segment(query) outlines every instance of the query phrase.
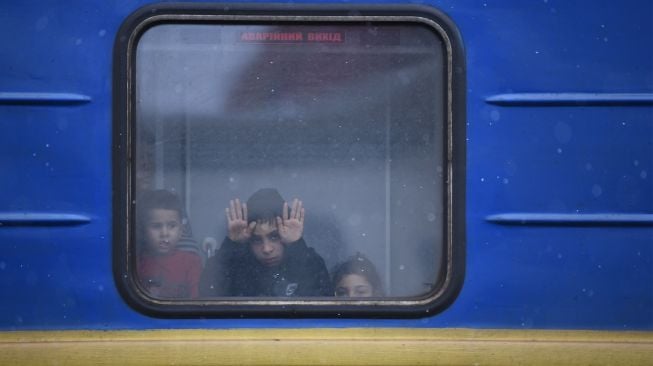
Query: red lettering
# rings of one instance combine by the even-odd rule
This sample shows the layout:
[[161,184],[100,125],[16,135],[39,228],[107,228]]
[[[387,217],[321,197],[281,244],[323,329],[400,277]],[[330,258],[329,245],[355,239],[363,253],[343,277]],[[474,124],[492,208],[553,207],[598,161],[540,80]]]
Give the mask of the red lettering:
[[338,43],[343,42],[343,38],[342,33],[336,32],[309,32],[307,36],[308,42],[329,42]]
[[304,34],[301,32],[295,32],[291,33],[287,32],[243,32],[240,36],[240,41],[250,42],[254,41],[269,42],[285,42],[289,41],[300,42],[304,40]]

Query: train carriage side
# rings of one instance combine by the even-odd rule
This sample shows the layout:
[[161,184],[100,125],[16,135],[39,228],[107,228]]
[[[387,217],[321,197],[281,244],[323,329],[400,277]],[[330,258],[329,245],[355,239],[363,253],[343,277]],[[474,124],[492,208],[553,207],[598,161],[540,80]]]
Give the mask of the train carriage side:
[[[0,364],[609,364],[642,365],[653,363],[653,2],[644,1],[475,1],[433,0],[407,4],[366,2],[269,4],[70,1],[64,4],[35,0],[0,4],[0,140]],[[225,236],[224,207],[232,196],[246,197],[258,188],[277,183],[287,200],[299,194],[307,207],[305,238],[324,259],[329,270],[353,252],[364,251],[378,266],[387,294],[373,301],[246,299],[171,301],[149,297],[130,281],[133,211],[132,196],[140,184],[172,189],[183,199],[202,262],[210,260],[207,246]],[[276,139],[284,142],[281,150],[251,143]],[[428,239],[437,234],[444,238],[434,248]],[[429,120],[442,121],[435,134]],[[356,65],[364,65],[369,74],[362,75]]]

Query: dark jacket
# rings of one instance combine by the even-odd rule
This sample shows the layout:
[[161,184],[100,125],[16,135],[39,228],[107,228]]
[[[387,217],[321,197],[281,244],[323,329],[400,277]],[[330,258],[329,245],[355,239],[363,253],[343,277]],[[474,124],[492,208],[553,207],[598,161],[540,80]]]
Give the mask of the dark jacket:
[[233,242],[227,237],[214,257],[210,258],[207,262],[200,283],[200,297],[245,296],[297,297],[314,296],[333,296],[333,290],[328,272],[323,259],[301,239],[285,246],[284,259],[279,266],[268,268],[259,263],[247,244]]

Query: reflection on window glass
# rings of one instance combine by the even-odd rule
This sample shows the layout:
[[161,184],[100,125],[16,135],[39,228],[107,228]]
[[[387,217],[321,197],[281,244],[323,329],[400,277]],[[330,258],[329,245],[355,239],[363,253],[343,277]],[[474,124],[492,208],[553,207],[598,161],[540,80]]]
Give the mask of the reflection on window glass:
[[308,297],[408,297],[424,295],[440,285],[444,248],[445,146],[445,63],[442,41],[434,30],[421,24],[346,24],[334,25],[257,25],[161,24],[146,30],[136,46],[135,89],[135,172],[138,239],[137,270],[141,287],[155,298],[217,298],[237,296]]

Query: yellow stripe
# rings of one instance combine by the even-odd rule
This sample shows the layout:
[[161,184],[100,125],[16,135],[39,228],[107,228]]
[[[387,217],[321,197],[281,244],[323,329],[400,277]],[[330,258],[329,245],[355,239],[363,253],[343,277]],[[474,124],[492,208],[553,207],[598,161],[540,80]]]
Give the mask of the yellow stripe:
[[106,364],[135,365],[189,364],[198,365],[307,365],[567,365],[653,365],[653,332],[556,331],[536,330],[402,329],[349,329],[261,329],[193,330],[103,331],[38,331],[0,332],[0,364],[50,364],[73,365]]

